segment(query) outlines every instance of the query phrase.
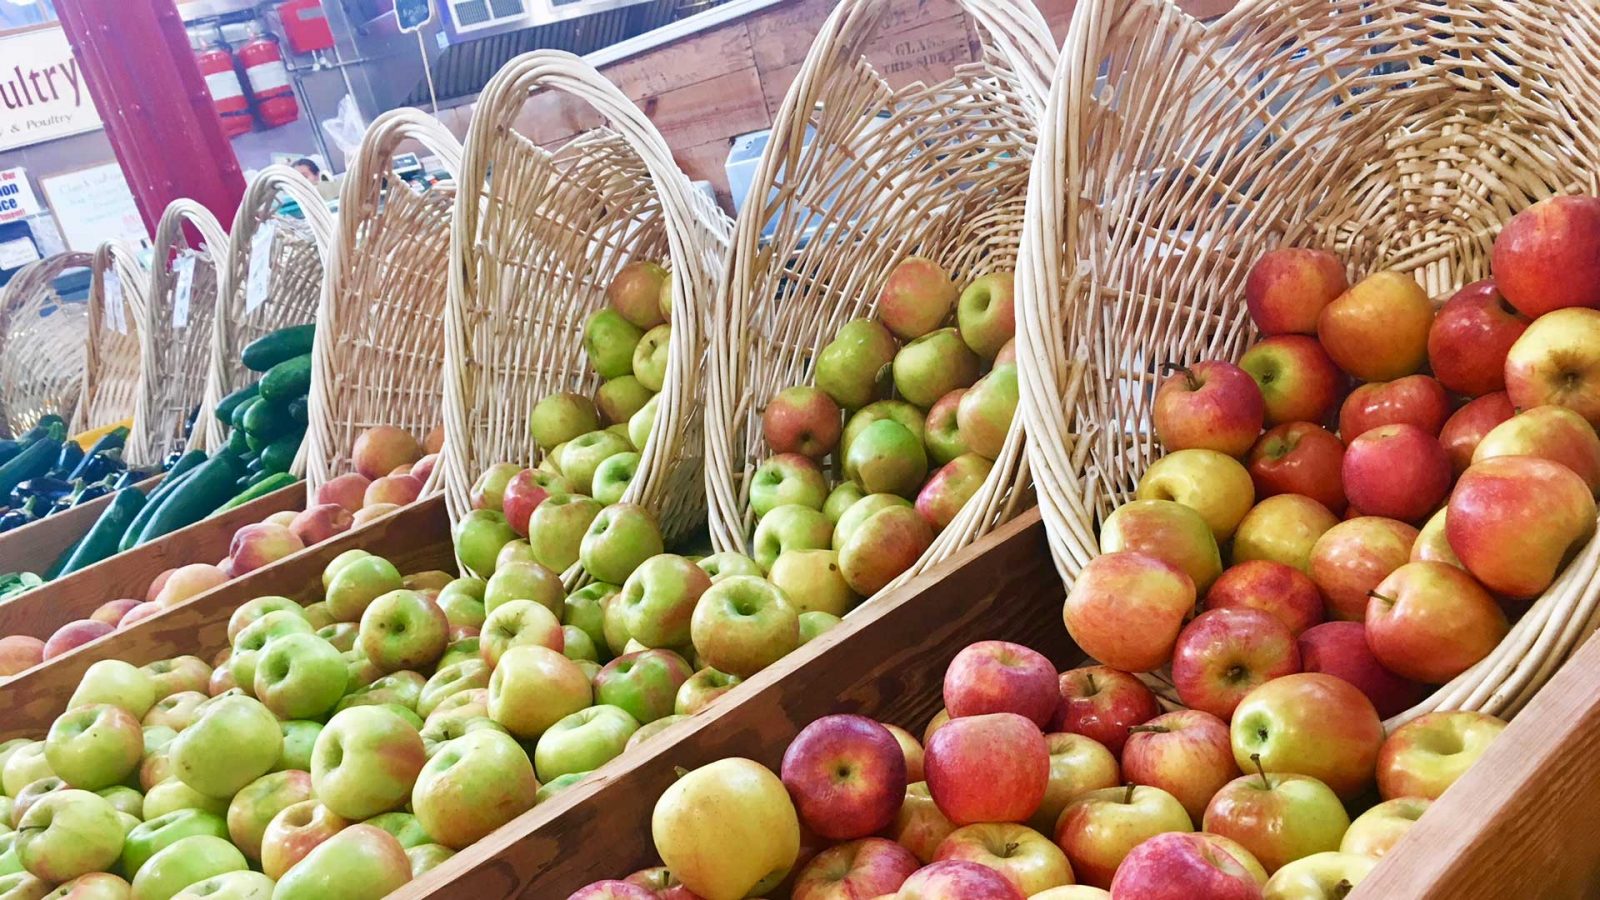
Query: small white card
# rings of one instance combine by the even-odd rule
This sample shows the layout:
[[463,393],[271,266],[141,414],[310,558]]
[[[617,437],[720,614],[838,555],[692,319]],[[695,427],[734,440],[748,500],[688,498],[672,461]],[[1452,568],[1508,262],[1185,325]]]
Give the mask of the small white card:
[[173,298],[172,325],[173,329],[185,329],[189,323],[191,298],[196,261],[193,255],[185,254],[175,261],[174,268],[176,279]]
[[128,329],[125,306],[119,274],[113,269],[109,269],[103,273],[104,308],[108,325],[118,333],[127,335]]
[[248,315],[263,304],[268,299],[271,276],[271,252],[277,227],[276,222],[269,219],[261,224],[252,237],[245,294],[245,314]]

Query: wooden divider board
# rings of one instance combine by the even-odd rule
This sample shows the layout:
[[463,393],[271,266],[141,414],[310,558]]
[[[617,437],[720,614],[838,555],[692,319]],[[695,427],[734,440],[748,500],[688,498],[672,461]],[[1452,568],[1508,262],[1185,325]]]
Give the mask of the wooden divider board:
[[[306,604],[322,599],[321,572],[331,560],[347,550],[361,548],[389,559],[403,574],[439,568],[453,572],[455,565],[443,495],[435,495],[232,581],[163,612],[61,655],[0,685],[0,741],[18,737],[41,739],[62,710],[86,669],[96,661],[115,658],[137,665],[182,655],[195,655],[207,660],[227,645],[226,624],[236,608],[256,596],[282,595]],[[283,489],[304,496],[303,486]]]
[[389,900],[472,897],[481,900],[518,897],[558,900],[591,881],[622,876],[657,863],[649,831],[655,799],[676,779],[675,767],[691,769],[731,756],[748,757],[776,769],[789,740],[810,721],[833,712],[860,712],[918,733],[941,706],[943,674],[952,656],[976,640],[1005,639],[1032,646],[1064,669],[1079,663],[1083,656],[1069,640],[1059,614],[1065,593],[1049,559],[1039,513],[1030,511],[963,551],[942,567],[872,601],[830,631],[728,693],[706,711],[668,729],[394,893]]
[[244,525],[256,523],[279,511],[303,509],[305,497],[305,483],[300,482],[194,524],[70,574],[0,604],[0,635],[24,634],[46,639],[59,627],[71,621],[87,618],[99,605],[112,600],[127,598],[144,600],[149,584],[164,570],[193,563],[216,563],[228,555],[233,533]]
[[[115,492],[28,524],[0,536],[0,573],[30,571],[40,575],[69,547],[85,534],[109,504]],[[146,494],[160,482],[162,476],[157,475],[133,485]]]

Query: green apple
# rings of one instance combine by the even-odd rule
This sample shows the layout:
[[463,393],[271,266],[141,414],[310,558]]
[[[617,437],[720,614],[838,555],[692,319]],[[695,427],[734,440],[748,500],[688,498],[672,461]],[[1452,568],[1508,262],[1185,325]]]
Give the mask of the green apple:
[[406,854],[410,862],[413,880],[436,867],[454,855],[454,851],[440,844],[430,843],[407,849]]
[[281,878],[314,848],[353,823],[334,813],[316,800],[305,800],[286,807],[271,819],[263,834],[260,853],[260,869],[270,877]]
[[314,632],[316,636],[322,639],[331,645],[342,654],[354,649],[359,632],[358,623],[354,622],[335,622],[319,628]]
[[598,705],[573,712],[551,725],[538,739],[534,754],[534,766],[540,781],[550,781],[565,774],[590,771],[621,754],[626,747],[627,742],[640,724],[625,711],[615,706]]
[[534,806],[539,785],[534,768],[522,747],[506,733],[480,728],[444,744],[429,760],[419,776],[412,793],[412,806],[423,829],[438,843],[460,851]]
[[277,882],[272,900],[380,900],[411,880],[411,866],[404,849],[394,837],[381,829],[367,825],[355,825],[341,831],[316,846]]
[[749,576],[724,579],[705,592],[692,617],[691,632],[695,648],[708,665],[718,670],[747,678],[799,646],[798,612],[779,588],[766,580]]
[[799,617],[800,637],[800,644],[803,645],[842,622],[839,616],[818,610],[801,613]]
[[468,690],[489,687],[490,667],[480,659],[466,660],[438,670],[426,683],[417,701],[416,712],[426,719],[446,697]]
[[621,502],[636,473],[642,457],[639,452],[624,452],[612,456],[603,461],[595,471],[592,485],[594,498],[599,502],[607,505]]
[[296,804],[312,799],[312,785],[309,771],[289,770],[270,773],[250,783],[231,799],[227,813],[225,835],[252,861],[260,863],[262,841],[269,824],[281,811]]
[[425,750],[430,759],[448,742],[476,730],[487,729],[505,733],[505,729],[486,716],[486,700],[484,711],[470,710],[461,710],[431,717],[420,733],[424,741]]
[[672,315],[674,288],[674,272],[667,271],[662,279],[658,293],[658,307],[661,320],[665,322],[670,322]]
[[121,708],[105,704],[71,708],[57,718],[50,728],[45,743],[45,757],[53,772],[71,785],[87,791],[97,791],[122,782],[138,768],[144,753],[144,734],[138,720]]
[[447,617],[430,598],[416,591],[402,589],[390,592],[375,599],[362,614],[357,642],[364,654],[384,672],[421,669],[436,662],[448,645],[449,627]]
[[1240,777],[1223,786],[1210,800],[1204,814],[1202,830],[1232,839],[1244,847],[1271,873],[1293,861],[1318,853],[1336,851],[1351,822],[1339,798],[1327,785],[1312,776],[1261,772]]
[[196,835],[183,838],[159,851],[141,867],[132,882],[132,899],[137,900],[168,900],[184,889],[198,882],[229,872],[248,871],[248,863],[242,853],[224,838],[210,835]]
[[[497,557],[504,546],[518,537],[508,523],[503,513],[491,510],[472,510],[464,516],[454,529],[453,540],[457,556],[470,573],[482,578],[488,578],[494,573]],[[404,585],[397,584],[391,591]]]
[[547,608],[530,600],[515,600],[498,607],[489,616],[480,637],[480,649],[483,660],[492,667],[497,667],[504,654],[513,648],[524,646],[541,646],[559,652],[564,645],[564,638],[559,621]]
[[986,360],[993,360],[1004,345],[1015,336],[1014,274],[1002,271],[989,273],[974,280],[962,293],[957,303],[957,320],[962,339],[978,356]]
[[146,822],[169,813],[186,809],[201,809],[223,817],[227,811],[229,800],[210,797],[200,793],[174,777],[155,784],[145,794],[140,817]]
[[768,458],[758,466],[750,482],[750,506],[757,516],[762,517],[778,506],[794,504],[822,510],[828,496],[827,482],[820,467],[812,459],[797,453],[783,453]]
[[527,539],[538,562],[557,572],[564,572],[578,561],[581,542],[590,525],[602,510],[602,505],[590,497],[579,494],[551,496],[539,505],[530,516]]
[[919,443],[924,441],[926,425],[924,411],[909,403],[896,400],[886,400],[873,403],[855,413],[847,422],[841,436],[838,457],[843,458],[847,457],[849,449],[859,435],[874,423],[887,420],[899,423],[915,435]]
[[42,900],[51,889],[49,884],[25,872],[19,871],[0,875],[0,900]]
[[410,813],[397,811],[380,814],[369,819],[364,823],[380,828],[394,836],[406,849],[434,842],[428,832],[416,816]]
[[122,708],[137,720],[142,719],[156,701],[155,688],[150,673],[123,661],[108,659],[96,662],[88,667],[67,703],[67,708],[100,704],[108,704]]
[[632,360],[632,372],[642,385],[652,392],[662,391],[668,367],[671,332],[671,325],[661,324],[652,328],[643,335],[635,348]]
[[535,406],[530,416],[530,434],[540,449],[548,453],[557,446],[600,427],[598,412],[590,398],[577,393],[568,392],[554,394],[541,399]]
[[564,607],[565,591],[558,573],[537,562],[518,562],[498,567],[495,573],[488,581],[483,596],[483,608],[485,613],[491,613],[504,603],[516,600],[532,600],[547,608],[555,615],[561,615]]
[[253,684],[255,697],[275,715],[283,719],[313,719],[321,717],[334,707],[345,692],[347,678],[345,660],[333,645],[314,634],[290,634],[274,640],[263,649],[256,664]]
[[[596,391],[596,401],[604,419],[613,425],[624,425],[656,395],[632,374],[606,380]],[[622,441],[627,449],[633,449],[624,429],[624,433],[606,432]],[[563,473],[572,478],[564,454],[563,459]]]
[[908,497],[915,496],[927,473],[927,459],[921,438],[896,421],[880,420],[867,425],[850,443],[844,459],[845,476],[859,483],[867,493],[892,493]]
[[197,792],[213,798],[230,798],[241,788],[270,771],[280,756],[283,744],[281,727],[269,709],[256,700],[241,696],[217,697],[202,708],[200,718],[171,743],[170,752],[175,776]]
[[33,741],[14,748],[8,753],[3,770],[0,774],[0,783],[4,788],[5,794],[14,798],[27,785],[54,774],[45,755],[46,741]]
[[506,486],[522,468],[514,464],[505,462],[497,462],[485,468],[469,488],[469,501],[472,509],[488,509],[502,511],[502,501]]
[[[135,789],[122,784],[102,789],[96,793],[106,799],[120,812],[127,813],[137,818],[141,816],[143,805],[143,795]],[[0,811],[5,814],[0,816],[0,822],[10,823],[10,798],[4,798],[5,802],[0,804]]]
[[629,442],[640,452],[644,450],[655,421],[657,409],[659,408],[659,395],[652,397],[629,418],[627,424]]
[[609,379],[629,374],[632,367],[633,354],[644,333],[642,329],[630,322],[614,309],[603,309],[589,316],[584,326],[583,346],[592,367],[602,378]]
[[436,669],[443,669],[465,660],[481,658],[480,638],[475,635],[469,637],[461,638],[450,643],[436,665]]
[[484,599],[487,582],[477,578],[469,577],[456,580],[441,590],[435,602],[445,614],[451,629],[466,627],[481,628],[487,612]]
[[582,781],[590,773],[586,772],[575,772],[566,774],[551,780],[542,785],[537,794],[537,804],[542,804],[558,794]]
[[16,831],[10,830],[7,824],[8,830],[0,835],[0,879],[24,871],[21,864],[15,845],[19,835]]
[[[273,595],[257,597],[246,602],[237,608],[229,618],[227,631],[230,647],[245,628],[268,613],[282,611],[305,617],[304,606],[287,597]],[[345,557],[341,555],[335,562]],[[328,568],[334,568],[331,563]]]
[[[128,900],[130,893],[130,886],[124,879],[111,873],[98,872],[88,873],[59,886],[55,890],[43,895],[44,900]],[[11,897],[1,892],[0,897]]]
[[590,524],[580,543],[579,559],[587,573],[596,580],[609,583],[623,583],[641,563],[663,551],[662,535],[655,519],[645,508],[632,504],[615,504],[602,510]]
[[939,398],[954,389],[971,386],[978,378],[980,360],[961,339],[959,332],[954,328],[942,328],[913,339],[898,351],[892,364],[894,384],[898,393],[909,402],[924,409],[931,407]]
[[120,870],[128,878],[134,878],[143,866],[160,851],[182,839],[197,835],[208,835],[220,838],[229,838],[230,828],[223,818],[213,813],[197,809],[185,809],[168,813],[140,824],[127,833],[120,857]]
[[321,601],[303,606],[304,613],[313,626],[319,629],[332,624],[336,621],[328,610],[326,603]]
[[332,581],[345,566],[356,560],[372,555],[368,551],[358,548],[352,548],[341,553],[328,563],[324,568],[322,574],[322,582],[325,591],[331,587]]
[[969,451],[959,429],[958,416],[959,404],[970,389],[958,388],[942,396],[929,410],[925,421],[924,444],[930,459],[935,465],[942,465]]
[[850,532],[850,536],[839,550],[839,566],[847,584],[862,597],[871,597],[913,566],[936,538],[932,529],[917,510],[903,507],[890,507],[873,513]]
[[234,643],[228,665],[237,686],[245,693],[253,693],[255,673],[263,650],[272,641],[293,634],[303,634],[315,638],[314,629],[304,617],[285,611],[275,611],[264,615],[241,631]]
[[426,758],[419,730],[391,709],[379,706],[359,706],[336,713],[318,737],[313,753],[311,776],[315,796],[334,813],[346,819],[361,820],[402,806]]
[[866,495],[860,486],[852,481],[844,481],[835,487],[828,495],[821,509],[830,521],[837,524],[845,511]]
[[563,625],[563,655],[575,661],[589,661],[598,662],[599,652],[597,647],[586,631],[576,626]]
[[861,600],[848,586],[839,567],[837,552],[826,549],[806,549],[785,551],[775,561],[767,578],[781,590],[800,615],[812,611],[821,611],[840,617]]
[[734,551],[724,551],[701,558],[696,564],[706,571],[713,583],[723,578],[738,575],[750,575],[759,576],[763,574],[760,566],[747,556]]
[[642,724],[640,728],[629,739],[626,749],[630,750],[635,746],[645,741],[676,723],[688,719],[690,716],[674,713]]
[[607,664],[592,682],[597,703],[621,708],[640,723],[646,724],[672,714],[678,692],[694,671],[678,653],[662,649],[654,649],[624,655]]
[[833,532],[833,525],[822,512],[813,508],[791,504],[777,507],[764,516],[757,525],[752,546],[752,558],[763,571],[769,571],[780,555],[793,550],[828,548]]
[[888,385],[890,368],[898,347],[893,335],[882,325],[873,319],[861,318],[845,323],[817,356],[815,367],[815,384],[844,409],[859,409],[866,406],[883,394]]
[[685,889],[703,897],[722,898],[761,896],[779,885],[796,862],[801,848],[798,815],[783,783],[769,768],[751,760],[736,757],[719,760],[684,774],[661,794],[653,810],[651,828],[654,845],[663,863],[682,883]]
[[188,655],[168,659],[155,661],[142,667],[150,676],[157,701],[173,694],[186,691],[206,691],[213,668],[197,657]]
[[627,422],[619,422],[605,426],[605,430],[617,435],[625,440],[629,440],[630,450],[636,450],[639,448],[632,446],[628,435]]
[[701,568],[681,555],[661,553],[644,560],[627,578],[620,593],[607,609],[622,618],[622,626],[630,637],[651,648],[684,646],[689,640],[689,620],[700,597],[712,584],[711,577]]
[[315,741],[323,726],[320,722],[304,720],[289,720],[281,723],[282,739],[283,743],[279,758],[273,767],[273,771],[299,770],[309,771],[312,751]]
[[[330,613],[340,622],[358,622],[367,606],[379,596],[404,587],[402,576],[395,566],[381,557],[366,555],[351,560],[339,568],[328,585],[325,598]],[[458,525],[456,540],[459,549],[462,528]]]
[[361,706],[392,705],[413,714],[427,680],[420,673],[412,671],[399,671],[380,676],[363,688],[348,694],[335,709],[336,713],[350,707]]
[[575,663],[556,651],[541,646],[522,646],[508,650],[499,660],[490,678],[488,708],[489,716],[515,737],[523,739],[537,738],[557,721],[573,712],[589,706],[593,698],[590,680]]
[[621,591],[618,586],[602,582],[592,582],[565,597],[562,618],[565,625],[577,627],[585,632],[597,648],[607,647],[603,626],[606,608],[611,598]]
[[971,451],[991,460],[999,458],[1014,418],[1018,401],[1017,369],[1013,364],[997,367],[977,381],[961,398],[957,411],[957,420],[960,439]]
[[15,848],[22,867],[30,874],[50,884],[59,884],[90,872],[107,871],[118,860],[124,839],[124,831],[116,810],[106,799],[88,791],[70,789],[57,792],[43,798],[29,808],[18,824]]
[[274,887],[274,881],[262,873],[250,871],[233,871],[220,874],[192,884],[173,896],[170,900],[271,900]]

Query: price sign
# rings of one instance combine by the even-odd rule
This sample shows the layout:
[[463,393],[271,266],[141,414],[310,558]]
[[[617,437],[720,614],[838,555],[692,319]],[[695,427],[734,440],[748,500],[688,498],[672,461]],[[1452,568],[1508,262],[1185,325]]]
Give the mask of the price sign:
[[193,286],[195,265],[195,256],[185,254],[173,263],[176,280],[174,291],[172,317],[172,325],[174,329],[185,329],[189,323],[191,298]]
[[432,20],[434,13],[431,0],[394,0],[394,10],[400,32],[416,32]]
[[109,326],[118,333],[124,335],[128,333],[128,326],[120,276],[114,269],[108,269],[103,274],[104,307]]
[[268,220],[261,225],[252,238],[245,293],[245,315],[249,314],[262,305],[268,297],[271,277],[270,257],[277,225],[276,221]]

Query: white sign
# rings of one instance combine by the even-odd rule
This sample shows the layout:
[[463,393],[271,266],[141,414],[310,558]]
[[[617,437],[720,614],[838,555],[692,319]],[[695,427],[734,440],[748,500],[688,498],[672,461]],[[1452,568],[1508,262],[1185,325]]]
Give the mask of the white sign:
[[126,240],[136,246],[146,243],[148,238],[145,226],[120,168],[117,164],[112,163],[41,179],[41,186],[70,247],[81,252],[93,252],[103,241]]
[[271,270],[270,259],[277,223],[270,219],[261,224],[256,232],[252,237],[245,295],[245,315],[249,314],[262,305],[266,300],[269,294]]
[[33,241],[25,237],[0,243],[0,270],[9,270],[18,269],[41,258]]
[[176,279],[174,291],[172,314],[172,325],[174,329],[184,329],[188,326],[196,260],[191,253],[185,253],[174,262],[173,269]]
[[0,113],[0,150],[26,146],[101,128],[101,120],[90,96],[87,84],[64,33],[58,26],[0,36]]
[[30,216],[38,215],[43,211],[36,198],[23,168],[0,169],[0,224],[19,221]]
[[115,268],[108,268],[102,273],[103,283],[104,305],[110,325],[118,334],[128,334],[128,327],[120,277]]

